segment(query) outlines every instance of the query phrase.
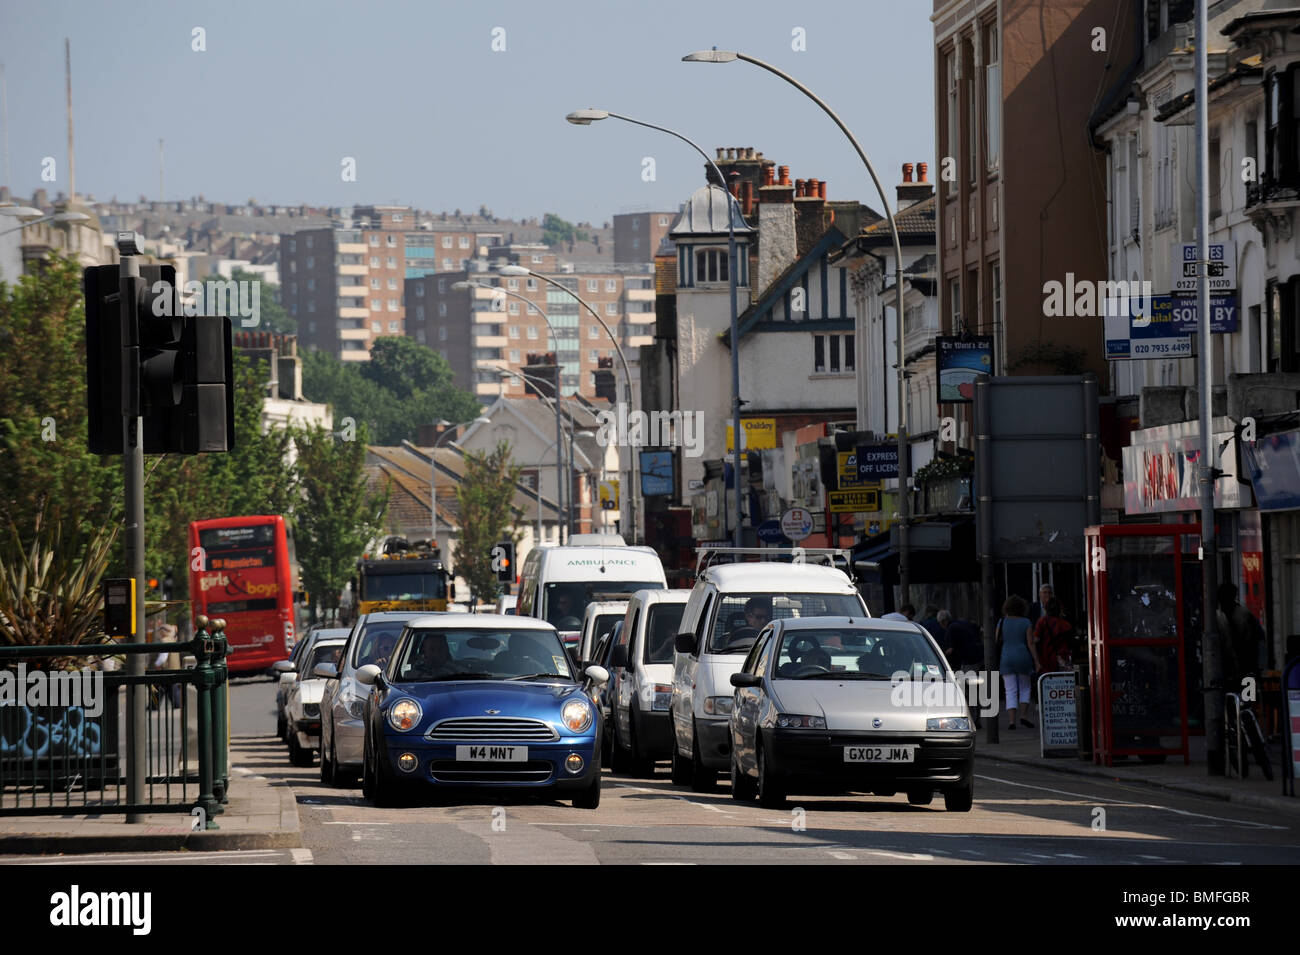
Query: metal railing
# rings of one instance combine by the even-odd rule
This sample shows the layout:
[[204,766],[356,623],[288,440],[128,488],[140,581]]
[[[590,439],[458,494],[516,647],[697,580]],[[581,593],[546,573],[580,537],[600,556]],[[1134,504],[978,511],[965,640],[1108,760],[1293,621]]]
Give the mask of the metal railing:
[[697,559],[695,574],[698,578],[701,571],[717,564],[741,562],[748,559],[767,561],[823,563],[844,570],[849,566],[852,551],[842,548],[757,547],[705,546],[697,548]]
[[[212,819],[228,799],[229,783],[226,642],[223,621],[200,617],[198,634],[186,643],[110,643],[58,646],[0,646],[0,685],[10,692],[0,692],[0,816],[193,812],[199,808],[208,828],[217,828]],[[153,657],[162,653],[192,655],[194,665],[175,670],[152,670],[133,676],[123,667],[105,669],[108,660],[142,654]],[[145,738],[135,741],[134,754],[127,733],[133,699],[140,693],[148,694]],[[130,798],[129,767],[133,757],[144,761],[144,788],[135,802]],[[77,670],[39,669],[44,663],[70,659],[81,663]]]

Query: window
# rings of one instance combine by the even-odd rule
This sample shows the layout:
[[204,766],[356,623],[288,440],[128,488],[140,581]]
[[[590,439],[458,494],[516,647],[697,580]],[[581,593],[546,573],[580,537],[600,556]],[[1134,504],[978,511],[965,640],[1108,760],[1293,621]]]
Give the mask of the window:
[[313,237],[309,235],[305,237],[305,247],[310,250],[313,246]]
[[606,316],[617,316],[619,313],[618,303],[612,302],[606,304]]
[[310,321],[306,324],[308,324],[308,331],[314,333],[316,330],[316,324],[314,321]]
[[990,265],[993,330],[994,334],[1000,334],[1002,326],[1001,320],[1002,316],[1002,293],[1000,264]]
[[288,249],[290,253],[296,252],[296,241],[291,239],[288,244]]
[[395,299],[389,299],[387,305],[387,311],[393,312],[397,311],[399,307],[399,302]]
[[387,247],[394,247],[396,244],[396,237],[391,234],[387,236]]
[[[956,158],[958,151],[958,83],[957,50],[955,49],[945,56],[945,70],[947,81],[947,135],[941,162]],[[955,178],[949,182],[948,191],[950,195],[957,194],[957,184]]]
[[825,362],[825,340],[827,336],[821,335],[814,335],[814,373],[818,374],[824,373],[826,369]]
[[949,283],[949,297],[951,320],[951,331],[955,334],[962,330],[962,315],[960,293],[960,282],[952,279]]
[[986,139],[986,158],[989,167],[997,167],[999,162],[1001,89],[998,34],[998,27],[996,22],[989,25],[986,34],[985,83],[986,111],[985,115]]
[[369,245],[372,247],[379,247],[379,239],[378,235],[373,234],[369,236]]
[[310,299],[307,303],[307,311],[310,313],[314,313],[315,309],[315,302]]
[[1208,214],[1210,219],[1218,218],[1222,213],[1222,192],[1220,142],[1219,130],[1215,128],[1210,130],[1208,137],[1208,151],[1209,207]]
[[369,260],[369,266],[376,269],[380,267],[380,258],[376,256],[372,256]]
[[[1174,130],[1162,123],[1157,123],[1154,130],[1156,135],[1154,181],[1155,195],[1154,218],[1154,227],[1157,231],[1174,225],[1175,206],[1174,141]],[[1170,87],[1155,94],[1154,100],[1157,109],[1166,104],[1171,96]]]
[[587,279],[587,289],[588,293],[595,293],[599,291],[599,280],[593,279]]
[[454,264],[452,259],[448,258],[444,258],[442,261],[442,271],[454,271]]
[[416,315],[417,319],[423,320],[425,317],[425,311],[423,306],[416,306]]
[[531,260],[533,264],[541,264],[543,261],[543,256],[539,254],[532,254]]
[[403,221],[403,214],[399,213],[392,214],[392,223],[399,223]]
[[510,314],[514,315],[518,315],[520,312],[519,302],[515,301],[510,301],[508,305],[508,309]]
[[470,246],[469,236],[460,236],[458,242],[459,248],[464,249],[468,249]]
[[962,64],[970,64],[969,76],[972,81],[965,84],[961,90],[962,110],[961,136],[966,150],[965,160],[969,182],[973,187],[978,180],[980,144],[976,136],[976,118],[975,113],[977,100],[980,94],[974,44],[979,42],[979,37],[965,39],[962,43]]
[[1130,233],[1141,230],[1140,189],[1141,179],[1139,161],[1140,145],[1139,134],[1135,132],[1128,139],[1128,162],[1127,166],[1129,175],[1128,192],[1129,218],[1128,229]]
[[510,339],[516,340],[520,339],[520,330],[518,326],[512,326],[509,326],[508,333]]
[[509,278],[507,281],[507,288],[513,291],[517,291],[519,287],[518,279],[514,278]]
[[530,315],[535,315],[540,313],[536,305],[529,303],[527,309],[527,313]]
[[658,220],[659,227],[668,227],[668,218],[665,216],[660,216]]
[[382,332],[382,323],[378,321],[374,321],[372,324],[372,331],[376,333]]
[[600,330],[595,324],[588,326],[588,339],[595,340],[599,338]]
[[290,290],[292,295],[296,296],[298,293],[298,287],[297,282],[291,282],[290,285]]
[[307,291],[315,291],[315,283],[314,279],[308,279],[306,283],[306,287]]
[[453,238],[450,236],[443,236],[441,240],[441,244],[444,249],[451,249],[453,246]]
[[634,237],[632,240],[632,249],[639,249],[639,237]]
[[415,287],[415,293],[417,297],[424,297],[425,292],[423,283],[418,283]]
[[308,256],[306,259],[306,267],[309,269],[314,268],[314,256]]
[[399,321],[390,321],[388,324],[388,329],[390,333],[395,333],[399,331]]
[[448,337],[447,328],[444,326],[438,326],[438,341],[446,341]]
[[371,310],[382,310],[382,301],[379,299],[371,299]]
[[437,287],[439,295],[445,294],[446,290],[446,284],[444,279],[439,279],[437,282]]
[[607,279],[605,283],[605,291],[608,293],[613,293],[617,291],[617,279]]
[[639,230],[639,219],[633,217],[631,224],[631,226],[634,231]]
[[537,283],[536,279],[531,277],[526,280],[526,290],[531,291],[537,291]]
[[703,249],[696,251],[696,277],[699,282],[706,282],[713,283],[728,282],[728,262],[727,253],[720,249]]
[[598,354],[596,350],[589,350],[589,356],[588,361],[592,364],[596,364],[598,360]]
[[389,290],[397,290],[397,280],[393,277],[389,277],[387,281],[387,286]]
[[529,326],[527,329],[527,338],[530,340],[538,340],[538,330],[536,326]]
[[844,343],[844,354],[843,358],[845,371],[855,371],[855,338],[853,334],[843,335]]
[[427,344],[427,336],[425,331],[422,327],[416,330],[416,340],[421,344]]
[[289,264],[290,264],[290,269],[291,273],[296,273],[297,263],[295,260],[291,260]]
[[821,335],[813,335],[814,353],[814,374],[838,374],[852,372],[855,366],[854,349],[854,336],[833,334]]
[[444,302],[438,302],[438,314],[441,316],[446,316],[448,313],[447,304]]
[[396,257],[386,257],[386,266],[389,270],[397,267],[396,261]]
[[372,277],[370,281],[370,288],[374,290],[378,290],[381,286],[380,279],[376,277]]

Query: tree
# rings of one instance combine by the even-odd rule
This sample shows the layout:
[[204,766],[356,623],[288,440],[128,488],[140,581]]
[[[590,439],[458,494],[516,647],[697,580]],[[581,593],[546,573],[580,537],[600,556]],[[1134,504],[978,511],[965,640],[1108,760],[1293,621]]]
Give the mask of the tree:
[[[246,271],[239,268],[233,268],[230,281],[257,282],[260,286],[258,295],[259,321],[253,330],[284,334],[297,334],[297,321],[283,308],[280,286],[263,280],[259,274]],[[221,275],[215,273],[208,276],[205,281],[223,282],[227,280]],[[240,324],[235,321],[235,328],[239,328]]]
[[471,607],[481,599],[495,599],[500,589],[491,561],[491,548],[513,527],[515,515],[511,506],[521,468],[513,463],[509,443],[501,442],[491,453],[467,451],[464,456],[464,474],[456,490],[459,526],[457,539],[453,552],[457,574],[466,580],[471,590]]
[[571,223],[552,213],[546,213],[543,218],[542,225],[543,232],[542,241],[549,246],[563,244],[571,246],[576,241],[588,241],[589,237],[587,230],[577,228]]
[[368,490],[365,469],[367,434],[365,426],[361,424],[354,440],[339,440],[320,427],[295,432],[302,492],[295,522],[297,550],[304,585],[311,598],[314,617],[317,606],[328,614],[337,615],[342,589],[355,571],[356,561],[383,526],[388,500],[388,488],[377,494]]
[[406,401],[415,392],[451,382],[454,376],[450,366],[441,355],[409,338],[393,336],[381,338],[372,345],[369,361],[360,366],[361,375],[402,401]]

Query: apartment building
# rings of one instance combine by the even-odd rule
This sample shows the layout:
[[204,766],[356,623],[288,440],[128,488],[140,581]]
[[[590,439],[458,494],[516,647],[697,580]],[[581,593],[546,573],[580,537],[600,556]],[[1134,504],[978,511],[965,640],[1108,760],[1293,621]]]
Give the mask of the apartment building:
[[627,211],[613,216],[614,248],[614,262],[619,263],[632,263],[649,264],[653,262],[656,251],[677,215],[677,211]]

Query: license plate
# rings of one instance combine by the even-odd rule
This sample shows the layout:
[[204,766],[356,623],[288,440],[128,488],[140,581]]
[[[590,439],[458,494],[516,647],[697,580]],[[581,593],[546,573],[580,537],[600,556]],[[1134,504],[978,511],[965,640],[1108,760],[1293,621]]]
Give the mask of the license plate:
[[456,749],[456,761],[518,762],[524,762],[528,760],[528,748],[524,746],[502,745],[458,745]]
[[844,762],[887,762],[910,763],[915,761],[916,745],[904,745],[902,746],[845,746],[844,751]]

